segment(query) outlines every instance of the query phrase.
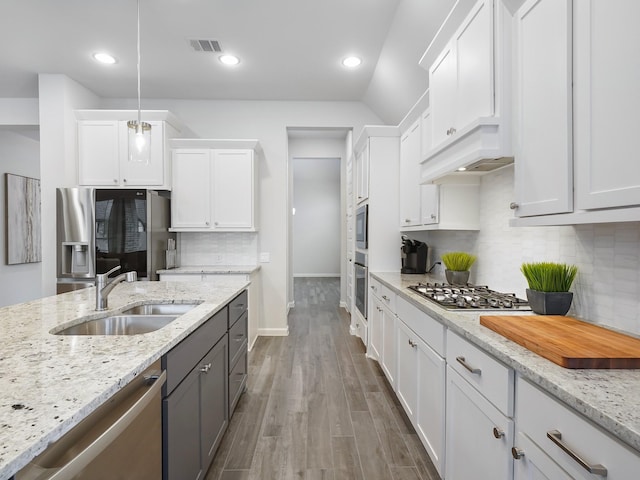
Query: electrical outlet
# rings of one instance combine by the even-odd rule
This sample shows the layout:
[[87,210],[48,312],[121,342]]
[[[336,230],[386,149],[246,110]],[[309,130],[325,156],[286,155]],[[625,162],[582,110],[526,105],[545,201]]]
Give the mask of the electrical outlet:
[[260,263],[269,263],[270,261],[270,253],[268,252],[261,252],[259,256],[259,259]]

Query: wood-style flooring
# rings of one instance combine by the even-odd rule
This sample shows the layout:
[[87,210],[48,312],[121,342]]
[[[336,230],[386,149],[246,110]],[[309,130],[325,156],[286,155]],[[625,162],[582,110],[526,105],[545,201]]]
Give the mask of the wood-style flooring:
[[289,337],[260,337],[249,355],[248,389],[242,397],[205,480],[320,480],[438,480],[439,476],[376,361],[366,359],[364,346],[358,338],[349,334],[349,314],[339,307],[339,278],[295,278],[295,307],[289,315]]

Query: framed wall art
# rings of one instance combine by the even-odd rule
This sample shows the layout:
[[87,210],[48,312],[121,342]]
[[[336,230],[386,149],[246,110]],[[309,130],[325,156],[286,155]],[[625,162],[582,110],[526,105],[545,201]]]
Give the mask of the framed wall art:
[[7,265],[40,262],[42,258],[41,237],[41,203],[40,180],[22,176],[6,173],[6,231]]

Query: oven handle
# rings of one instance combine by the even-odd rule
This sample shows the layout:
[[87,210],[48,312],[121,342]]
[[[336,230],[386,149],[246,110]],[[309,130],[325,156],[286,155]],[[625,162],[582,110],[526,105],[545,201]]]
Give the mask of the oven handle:
[[63,480],[72,478],[83,470],[93,460],[113,442],[144,410],[154,399],[166,381],[166,371],[163,371],[157,378],[148,390],[119,418],[93,442],[81,452],[49,477],[44,477],[48,480]]

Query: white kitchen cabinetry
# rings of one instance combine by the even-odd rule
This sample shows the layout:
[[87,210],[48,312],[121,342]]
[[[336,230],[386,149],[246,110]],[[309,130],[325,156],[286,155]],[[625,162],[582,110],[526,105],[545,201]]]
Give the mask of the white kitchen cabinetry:
[[396,315],[395,311],[396,295],[392,290],[383,285],[375,279],[371,278],[369,284],[371,294],[369,298],[370,302],[368,319],[369,329],[369,346],[367,351],[368,355],[374,357],[379,363],[391,386],[395,388],[396,380],[396,364],[397,358],[395,337],[396,339]]
[[444,343],[445,327],[401,298],[397,298],[397,318],[396,324],[397,374],[396,392],[399,399],[441,477],[444,473],[445,419],[445,374]]
[[[568,478],[583,479],[606,478],[610,480],[618,480],[635,478],[640,470],[640,457],[625,446],[570,409],[522,378],[518,378],[516,384],[516,425],[518,433],[514,452],[519,458],[515,460],[516,479],[541,478]],[[532,476],[532,471],[539,471],[539,477]],[[556,472],[566,472],[563,477]],[[527,460],[535,465],[527,465]]]
[[400,230],[405,231],[415,231],[440,229],[445,230],[479,230],[479,175],[451,175],[438,179],[435,184],[420,185],[420,165],[422,146],[425,142],[429,142],[429,136],[422,127],[423,122],[429,122],[429,108],[412,123],[401,137],[400,150]]
[[358,153],[356,153],[355,169],[356,169],[355,177],[356,181],[356,203],[361,203],[368,199],[369,193],[369,166],[370,162],[369,155],[369,146],[367,142]]
[[574,83],[575,115],[574,120],[576,203],[577,209],[592,209],[640,205],[640,164],[637,160],[637,135],[640,130],[640,96],[636,93],[640,80],[640,64],[637,60],[640,41],[640,30],[637,25],[640,14],[640,2],[633,0],[582,0],[574,2]]
[[520,217],[569,212],[573,211],[572,114],[572,0],[529,0],[517,11],[514,18],[517,44],[515,66],[516,76],[515,155],[516,215]]
[[493,0],[481,0],[475,4],[472,10],[446,47],[429,70],[430,91],[432,116],[433,145],[439,145],[478,118],[493,116]]
[[447,401],[446,424],[446,458],[445,478],[453,480],[464,480],[475,477],[479,471],[487,478],[505,480],[513,478],[513,459],[511,449],[513,445],[514,426],[512,418],[514,406],[514,372],[456,334],[449,330],[447,334]]
[[[257,169],[254,149],[258,144],[254,141],[245,142],[254,148],[222,148],[228,144],[224,141],[190,139],[173,142],[173,152],[172,231],[255,231],[256,219],[256,181]],[[205,148],[208,146],[217,146],[220,148]]]
[[168,112],[159,111],[151,112],[143,112],[143,119],[151,125],[150,162],[129,162],[129,129],[126,122],[136,117],[137,111],[97,110],[76,110],[78,142],[78,185],[119,188],[152,187],[166,189],[171,189],[171,175],[168,139],[178,136],[181,128],[179,122]]
[[510,90],[510,16],[502,3],[494,0],[479,0],[469,9],[469,2],[457,2],[447,19],[420,61],[421,66],[429,70],[429,95],[431,134],[431,148],[425,151],[422,158],[422,181],[431,181],[453,172],[460,167],[467,166],[479,160],[511,156],[509,104]]

